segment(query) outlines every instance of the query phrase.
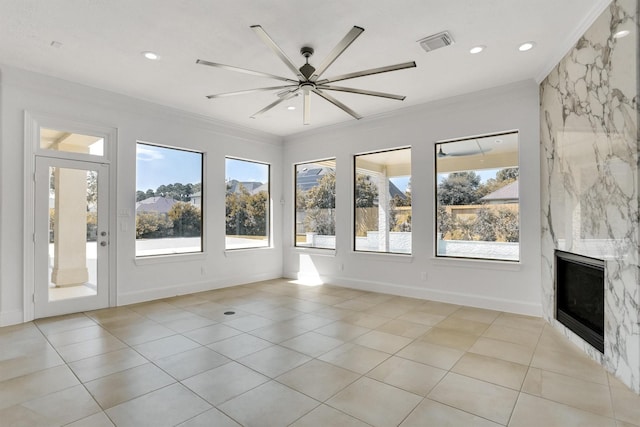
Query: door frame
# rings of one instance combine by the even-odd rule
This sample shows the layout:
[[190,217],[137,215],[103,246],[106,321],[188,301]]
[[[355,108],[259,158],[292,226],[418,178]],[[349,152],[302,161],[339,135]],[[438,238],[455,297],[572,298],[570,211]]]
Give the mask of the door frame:
[[[23,320],[27,322],[35,319],[35,194],[35,171],[36,156],[40,156],[107,164],[109,168],[108,210],[109,246],[108,253],[109,261],[107,290],[108,288],[108,307],[116,307],[117,278],[116,274],[117,270],[117,208],[116,204],[117,172],[117,128],[98,124],[83,122],[48,113],[33,112],[25,110],[24,115],[24,167],[23,202],[24,206],[23,265]],[[69,132],[98,136],[104,138],[104,155],[99,157],[94,155],[79,153],[58,152],[51,150],[44,150],[40,148],[40,127],[62,130]]]

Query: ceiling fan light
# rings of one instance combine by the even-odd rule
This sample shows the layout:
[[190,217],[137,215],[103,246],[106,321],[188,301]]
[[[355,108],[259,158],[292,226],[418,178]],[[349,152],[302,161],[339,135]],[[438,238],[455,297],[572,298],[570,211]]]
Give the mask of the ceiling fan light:
[[486,47],[487,46],[479,45],[471,48],[469,51],[472,54],[477,54],[483,52]]
[[535,43],[531,41],[530,42],[526,42],[521,44],[518,48],[519,51],[524,52],[528,51],[534,48],[535,47]]
[[160,58],[160,57],[157,53],[150,51],[144,51],[140,53],[147,59],[150,60],[159,60]]

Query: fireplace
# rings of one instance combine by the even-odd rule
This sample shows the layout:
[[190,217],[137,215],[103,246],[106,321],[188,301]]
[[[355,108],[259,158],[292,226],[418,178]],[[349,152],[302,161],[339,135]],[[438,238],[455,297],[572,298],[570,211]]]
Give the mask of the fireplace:
[[555,257],[556,319],[599,351],[604,354],[604,260],[597,259],[562,251],[556,250]]

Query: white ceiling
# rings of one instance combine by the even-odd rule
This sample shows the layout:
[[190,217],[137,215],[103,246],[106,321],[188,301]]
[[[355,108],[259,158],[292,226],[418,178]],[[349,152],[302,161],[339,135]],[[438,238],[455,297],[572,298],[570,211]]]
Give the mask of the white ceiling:
[[[294,78],[287,67],[263,43],[249,27],[260,24],[297,65],[305,63],[298,50],[304,45],[312,46],[316,52],[309,62],[317,67],[332,48],[355,25],[365,28],[364,32],[325,73],[324,77],[415,60],[417,68],[349,80],[337,85],[407,95],[404,101],[335,92],[334,96],[365,117],[435,100],[527,79],[539,78],[561,57],[605,4],[607,0],[401,0],[327,0],[316,2],[296,0],[19,0],[0,0],[0,62],[13,66],[116,92],[282,136],[354,119],[338,108],[312,94],[312,125],[302,125],[302,96],[284,103],[254,120],[248,117],[277,99],[272,91],[211,100],[206,95],[253,88],[281,85],[279,81],[198,65],[197,58]],[[447,29],[456,41],[454,45],[426,54],[415,41]],[[524,41],[535,41],[536,48],[523,54],[516,47]],[[162,56],[160,61],[149,61],[141,56],[141,51],[153,51]],[[482,54],[470,55],[469,49],[476,45],[488,46]],[[286,109],[291,105],[298,107],[293,112]],[[60,47],[51,46],[52,41],[60,42]]]

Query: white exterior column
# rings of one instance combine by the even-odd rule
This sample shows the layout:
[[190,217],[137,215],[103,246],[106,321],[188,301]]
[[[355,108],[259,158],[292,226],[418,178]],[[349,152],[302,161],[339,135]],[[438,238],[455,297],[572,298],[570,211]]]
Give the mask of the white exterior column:
[[380,173],[376,174],[378,195],[378,233],[379,237],[378,242],[378,250],[382,252],[389,252],[389,217],[390,213],[389,211],[390,207],[389,198],[389,180],[387,174],[386,166]]

